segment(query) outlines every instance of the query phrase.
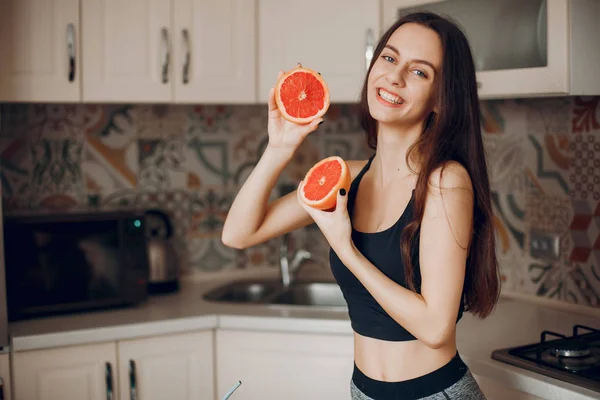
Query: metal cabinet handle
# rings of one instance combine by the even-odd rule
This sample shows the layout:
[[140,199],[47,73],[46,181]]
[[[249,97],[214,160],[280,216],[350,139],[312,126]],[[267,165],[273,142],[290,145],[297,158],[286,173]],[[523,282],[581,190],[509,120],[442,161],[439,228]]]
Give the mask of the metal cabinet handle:
[[109,400],[113,400],[113,378],[112,367],[111,363],[107,362],[105,364],[105,370],[106,392],[106,399]]
[[476,81],[477,88],[480,89],[482,88],[482,83],[480,81]]
[[365,58],[366,64],[366,70],[368,70],[372,59],[374,54],[374,36],[373,31],[370,27],[367,31],[366,38]]
[[188,29],[183,29],[182,31],[182,35],[185,48],[185,57],[183,67],[183,74],[182,81],[183,79],[183,84],[188,84],[189,82],[189,74],[190,56],[190,51],[189,34]]
[[136,367],[134,360],[130,360],[129,363],[129,370],[130,392],[130,400],[137,400],[138,396],[137,395],[137,388]]
[[69,68],[68,74],[68,78],[69,82],[73,82],[75,78],[76,65],[75,38],[75,30],[74,25],[71,23],[67,25],[67,49]]
[[167,28],[161,28],[162,50],[162,83],[168,83],[168,74],[170,54],[168,34]]

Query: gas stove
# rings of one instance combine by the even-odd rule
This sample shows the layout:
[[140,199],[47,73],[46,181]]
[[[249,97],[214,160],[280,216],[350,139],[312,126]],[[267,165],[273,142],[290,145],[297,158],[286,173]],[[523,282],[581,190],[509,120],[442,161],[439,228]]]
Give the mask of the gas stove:
[[545,375],[563,381],[600,392],[600,330],[581,325],[574,325],[572,337],[549,331],[542,331],[540,338],[540,342],[533,344],[496,350],[491,353],[493,359]]

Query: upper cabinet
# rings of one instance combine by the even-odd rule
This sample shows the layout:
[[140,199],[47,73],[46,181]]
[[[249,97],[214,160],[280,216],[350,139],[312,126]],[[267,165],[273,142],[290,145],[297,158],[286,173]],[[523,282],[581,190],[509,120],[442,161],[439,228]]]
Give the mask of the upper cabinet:
[[328,85],[332,102],[357,102],[372,51],[380,35],[380,12],[379,1],[369,0],[259,0],[258,20],[259,100],[266,103],[270,87],[276,83],[279,70],[287,71],[300,63],[304,66],[320,72]]
[[81,0],[82,12],[82,51],[84,68],[83,77],[83,100],[93,102],[109,102],[113,101],[132,102],[142,101],[159,102],[167,102],[171,100],[172,92],[172,32],[171,21],[172,17],[170,0]]
[[80,88],[81,72],[79,21],[79,0],[0,0],[0,101],[64,102],[79,101],[81,96]]
[[173,68],[174,78],[175,102],[230,103],[256,103],[256,9],[255,0],[174,0],[174,27],[173,34],[174,64]]
[[473,52],[480,99],[561,95],[591,95],[600,94],[600,80],[597,72],[600,65],[600,53],[596,43],[600,33],[600,0],[505,0],[501,1],[481,0],[383,0],[383,29],[388,28],[400,15],[417,10],[431,11],[453,17],[465,30]]
[[596,42],[600,34],[600,1],[592,0],[293,0],[0,0],[0,102],[179,103],[247,104],[267,101],[269,90],[276,83],[278,72],[290,70],[300,63],[321,73],[329,86],[332,102],[357,102],[367,69],[380,36],[400,15],[417,10],[427,10],[452,16],[464,28],[473,51],[480,99],[545,96],[600,95],[600,82],[597,71],[600,64],[600,52]]
[[253,0],[134,0],[125,2],[118,0],[82,0],[82,29],[83,41],[82,50],[85,69],[83,75],[83,102],[215,102],[236,103],[255,101],[255,4]]

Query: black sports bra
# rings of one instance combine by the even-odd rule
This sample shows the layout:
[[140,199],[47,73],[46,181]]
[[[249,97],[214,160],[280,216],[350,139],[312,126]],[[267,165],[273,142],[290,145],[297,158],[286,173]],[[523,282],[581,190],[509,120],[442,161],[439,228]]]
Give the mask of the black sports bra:
[[[346,266],[341,261],[331,248],[329,256],[332,272],[342,291],[349,308],[349,315],[353,330],[361,335],[388,341],[401,341],[416,340],[416,337],[390,317],[387,313]],[[414,189],[411,198],[402,214],[396,223],[386,230],[373,233],[364,233],[352,228],[352,237],[355,247],[373,264],[389,278],[407,288],[400,247],[401,233],[413,215]],[[374,157],[374,154],[353,181],[349,190],[347,207],[351,219],[358,187],[363,176],[369,168]],[[412,250],[412,262],[415,269],[415,286],[419,293],[421,280],[419,262],[419,233],[418,231]],[[462,317],[463,305],[461,301],[457,322]]]

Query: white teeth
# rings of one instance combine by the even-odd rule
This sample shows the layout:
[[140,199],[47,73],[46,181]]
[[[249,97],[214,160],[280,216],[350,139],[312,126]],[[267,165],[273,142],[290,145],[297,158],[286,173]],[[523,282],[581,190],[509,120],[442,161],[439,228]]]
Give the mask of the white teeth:
[[403,104],[403,102],[401,98],[400,97],[387,92],[379,88],[378,93],[384,100],[385,100],[391,103],[396,104]]

